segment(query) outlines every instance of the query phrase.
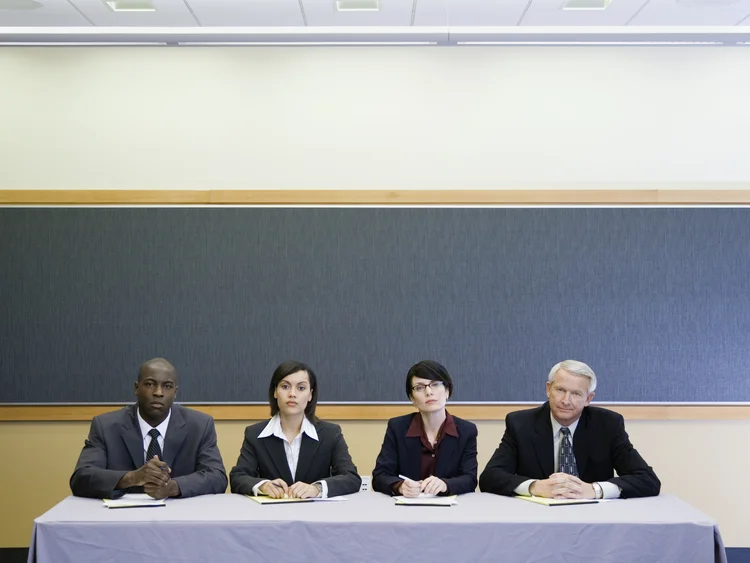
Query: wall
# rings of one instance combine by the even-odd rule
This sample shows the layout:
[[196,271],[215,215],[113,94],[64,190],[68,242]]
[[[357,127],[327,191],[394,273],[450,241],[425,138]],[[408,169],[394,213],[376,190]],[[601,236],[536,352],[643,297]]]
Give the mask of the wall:
[[750,50],[737,48],[570,47],[484,48],[479,47],[343,48],[6,48],[0,49],[0,189],[218,189],[222,188],[267,189],[442,189],[556,186],[668,185],[674,183],[749,182],[750,160],[746,158],[745,133],[750,127],[750,107],[745,100],[750,87]]
[[[750,430],[750,421],[628,421],[626,425],[634,445],[655,470],[663,483],[662,492],[676,495],[718,520],[725,544],[734,547],[750,547],[750,536],[746,522],[750,521],[750,506],[740,500],[750,496],[750,487],[746,475],[750,462],[750,452],[746,445]],[[3,508],[0,512],[0,547],[28,547],[33,520],[69,494],[68,480],[88,431],[88,423],[28,423],[0,423],[0,450],[7,453],[0,467],[0,496],[3,500]],[[369,422],[358,421],[341,423],[354,461],[362,475],[371,473],[385,430],[385,421]],[[246,422],[217,422],[217,430],[220,448],[228,472],[237,460]],[[504,427],[503,422],[480,422],[478,446],[480,471],[489,459],[500,440]],[[697,446],[703,449],[702,455],[696,458],[693,454]]]

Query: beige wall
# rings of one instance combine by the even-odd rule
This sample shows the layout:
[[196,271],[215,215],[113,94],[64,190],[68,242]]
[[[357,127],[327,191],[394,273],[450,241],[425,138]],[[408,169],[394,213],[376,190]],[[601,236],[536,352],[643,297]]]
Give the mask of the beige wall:
[[[746,524],[750,519],[750,506],[743,500],[750,497],[750,481],[746,478],[750,464],[750,421],[629,421],[627,425],[632,441],[656,471],[663,483],[662,492],[677,495],[718,520],[726,545],[733,547],[750,547],[750,533]],[[4,452],[3,462],[0,466],[0,498],[2,502],[0,513],[0,547],[23,547],[28,545],[33,520],[69,494],[68,480],[88,430],[88,423],[0,423],[0,451]],[[385,422],[343,422],[342,426],[354,460],[361,474],[371,474],[385,428]],[[235,463],[242,440],[245,422],[217,422],[219,445],[228,469]],[[479,422],[479,465],[481,471],[500,439],[504,426],[502,422]],[[697,448],[702,450],[699,457],[694,456]]]
[[0,48],[0,189],[359,189],[474,189],[534,186],[600,187],[643,184],[750,182],[750,160],[746,156],[746,131],[750,130],[750,49],[680,47],[616,47],[296,48]]

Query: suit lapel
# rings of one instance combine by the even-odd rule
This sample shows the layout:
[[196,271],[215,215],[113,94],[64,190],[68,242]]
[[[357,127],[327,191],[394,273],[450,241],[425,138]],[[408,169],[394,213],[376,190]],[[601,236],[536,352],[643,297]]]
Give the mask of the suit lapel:
[[554,448],[549,406],[546,404],[540,409],[534,429],[533,444],[543,474],[548,477],[555,472],[553,447]]
[[163,457],[168,466],[172,467],[177,454],[180,450],[188,434],[186,424],[181,414],[179,409],[173,406],[171,410],[170,420],[167,429],[164,441]]
[[278,475],[289,485],[294,483],[287,461],[283,443],[283,441],[275,436],[269,436],[260,439],[267,451],[273,464],[275,467]]
[[579,419],[573,438],[573,449],[579,477],[583,480],[585,473],[589,454],[590,432],[588,421],[587,411],[585,408],[582,415]]
[[[310,471],[313,459],[320,445],[320,441],[309,437],[309,435],[302,433],[300,452],[297,465],[296,474],[294,477],[295,482],[300,481],[308,483],[306,476]],[[320,433],[318,433],[319,439],[320,437]]]
[[125,416],[125,420],[121,428],[121,436],[132,459],[135,469],[139,468],[145,464],[145,456],[143,444],[143,437],[141,434],[140,428],[136,418],[136,406],[130,406]]

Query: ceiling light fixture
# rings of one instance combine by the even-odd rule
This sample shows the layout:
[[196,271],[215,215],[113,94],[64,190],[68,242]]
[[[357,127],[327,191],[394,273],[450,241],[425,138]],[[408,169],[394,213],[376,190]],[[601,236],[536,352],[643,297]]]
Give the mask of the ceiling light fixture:
[[437,45],[437,42],[421,41],[333,41],[307,42],[269,42],[265,41],[249,42],[207,42],[192,41],[188,42],[177,42],[181,46],[403,46],[426,45]]
[[341,12],[348,11],[379,11],[379,0],[337,0],[335,3],[337,11]]
[[35,0],[0,0],[0,10],[11,10],[18,11],[35,10],[43,7],[43,3]]
[[477,41],[457,42],[457,45],[464,46],[498,45],[513,46],[584,46],[588,45],[609,46],[647,46],[662,45],[666,46],[671,45],[725,45],[724,41],[651,41],[647,40],[641,41],[590,41],[573,40],[569,41]]
[[605,10],[612,0],[565,0],[562,6],[562,10],[569,10],[573,11],[578,10]]
[[113,12],[155,12],[156,9],[150,0],[105,0],[105,2]]

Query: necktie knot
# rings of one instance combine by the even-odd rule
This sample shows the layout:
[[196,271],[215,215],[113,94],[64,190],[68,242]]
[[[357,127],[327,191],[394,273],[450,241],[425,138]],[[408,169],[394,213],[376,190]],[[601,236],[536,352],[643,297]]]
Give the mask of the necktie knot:
[[159,431],[157,429],[153,428],[148,433],[149,437],[150,435],[152,439],[155,439],[159,437],[160,435]]
[[563,427],[562,426],[561,431],[564,437],[568,437],[570,436],[570,432],[569,428],[565,427]]

